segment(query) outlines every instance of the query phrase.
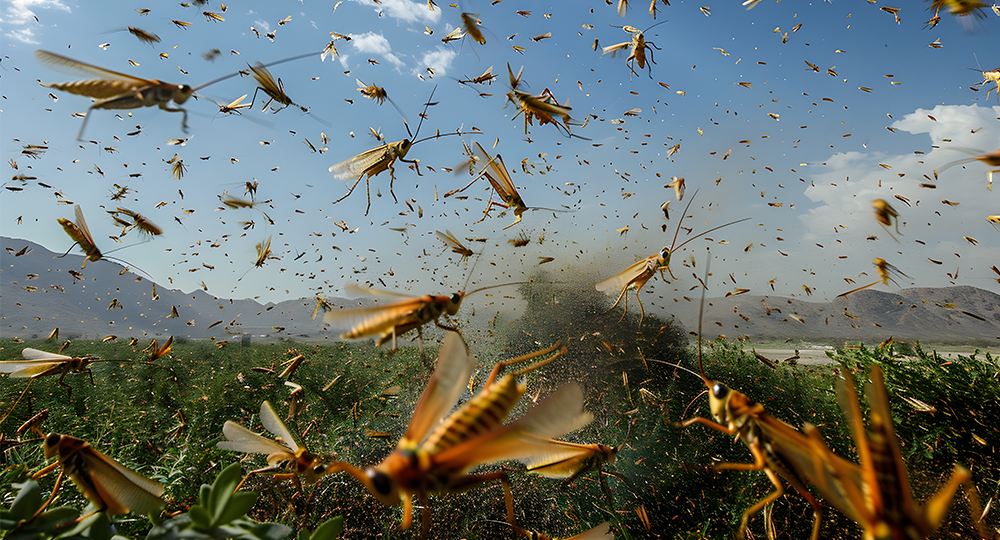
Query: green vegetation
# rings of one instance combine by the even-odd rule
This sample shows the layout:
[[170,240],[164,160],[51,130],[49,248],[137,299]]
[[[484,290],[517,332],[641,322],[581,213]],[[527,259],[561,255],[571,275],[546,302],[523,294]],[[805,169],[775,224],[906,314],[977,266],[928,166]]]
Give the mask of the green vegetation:
[[[284,384],[287,379],[303,387],[296,418],[285,422],[310,451],[366,467],[384,460],[404,432],[430,373],[414,346],[392,353],[364,344],[309,345],[292,343],[217,346],[209,341],[176,342],[170,355],[152,365],[140,363],[145,340],[132,347],[124,339],[108,343],[75,341],[63,354],[89,354],[110,360],[93,364],[95,387],[86,375],[68,375],[64,381],[73,387],[73,402],[51,376],[36,381],[3,425],[6,470],[0,477],[0,507],[16,511],[29,489],[46,499],[56,474],[29,483],[26,476],[45,465],[40,442],[11,446],[17,426],[43,409],[50,409],[42,430],[77,436],[134,470],[166,484],[167,512],[188,512],[157,525],[131,514],[116,520],[117,534],[127,537],[177,538],[222,511],[212,506],[203,484],[217,475],[216,486],[239,481],[231,462],[244,459],[243,472],[264,467],[264,458],[218,450],[223,423],[229,419],[262,433],[257,412],[265,399],[284,417],[293,388]],[[543,369],[528,374],[528,391],[510,417],[519,418],[538,395],[543,396],[568,381],[582,384],[594,422],[566,438],[572,442],[617,445],[624,439],[629,421],[636,423],[614,467],[628,482],[607,476],[617,512],[611,516],[593,472],[562,489],[559,482],[525,473],[522,465],[506,463],[514,488],[518,525],[555,537],[571,536],[611,519],[616,538],[733,538],[742,512],[773,489],[762,472],[714,471],[713,463],[752,461],[745,444],[700,425],[678,430],[673,422],[709,413],[701,379],[667,364],[679,364],[697,371],[697,355],[680,325],[648,315],[638,330],[638,314],[628,313],[620,324],[621,308],[603,314],[611,302],[595,291],[544,282],[544,275],[520,290],[529,305],[519,320],[494,319],[486,331],[465,333],[481,367],[474,380],[478,386],[493,363],[564,341],[570,352]],[[836,358],[863,375],[874,362],[884,367],[896,423],[917,500],[925,500],[946,478],[955,462],[969,466],[985,502],[1000,491],[1000,465],[997,461],[1000,386],[998,361],[989,355],[947,363],[919,349],[896,348],[842,351]],[[849,459],[854,459],[850,432],[836,399],[837,365],[766,367],[736,341],[719,340],[705,343],[705,373],[759,401],[769,413],[797,427],[806,421],[819,426],[832,450]],[[337,473],[299,492],[294,485],[258,474],[243,487],[260,493],[252,507],[243,496],[230,499],[234,516],[249,508],[248,519],[279,523],[300,535],[327,528],[331,519],[342,515],[345,537],[416,538],[419,534],[419,508],[410,531],[399,531],[402,509],[382,506],[358,481]],[[502,522],[505,512],[500,485],[489,484],[461,494],[431,497],[434,538],[510,538],[513,530]],[[812,523],[812,507],[794,493],[776,502],[773,521],[783,537],[806,538]],[[831,508],[823,520],[823,537],[861,537],[857,527]],[[943,535],[967,535],[972,530],[964,497],[958,497]],[[88,504],[68,482],[51,509],[75,516]],[[54,351],[60,344],[42,341],[17,343],[0,339],[0,360],[16,360],[25,346]],[[0,414],[9,410],[28,380],[0,378]],[[308,359],[284,379],[282,364],[300,352]],[[903,397],[922,401],[937,412],[918,412]],[[750,522],[755,535],[763,538],[763,513]],[[648,517],[651,533],[639,517],[640,507]],[[436,357],[436,346],[428,340],[428,357]],[[993,512],[988,523],[995,528],[1000,522]]]

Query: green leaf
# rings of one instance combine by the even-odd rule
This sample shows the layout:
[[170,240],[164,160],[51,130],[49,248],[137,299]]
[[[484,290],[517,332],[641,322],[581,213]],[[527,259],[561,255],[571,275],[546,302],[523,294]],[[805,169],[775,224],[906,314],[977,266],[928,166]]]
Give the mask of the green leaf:
[[293,532],[293,530],[287,526],[275,523],[263,523],[252,528],[252,532],[261,540],[282,540],[291,536]]
[[319,525],[308,540],[332,540],[339,536],[343,530],[344,516],[336,516]]
[[43,503],[40,486],[35,480],[30,480],[21,484],[14,484],[13,487],[20,489],[10,508],[9,515],[6,517],[15,521],[20,521],[30,518],[40,508]]
[[238,463],[234,463],[221,471],[219,475],[214,482],[208,497],[209,501],[207,505],[209,511],[214,517],[214,522],[218,522],[218,517],[223,510],[227,505],[236,487],[242,474],[241,469]]
[[52,531],[61,526],[71,522],[79,517],[80,511],[76,508],[67,506],[63,506],[52,509],[46,511],[41,514],[32,522],[36,530],[47,532]]
[[245,516],[253,507],[258,495],[256,492],[241,492],[239,493],[232,493],[227,502],[226,506],[216,511],[213,521],[213,525],[218,526],[225,525]]
[[200,529],[210,529],[212,526],[212,517],[208,512],[204,506],[197,505],[191,507],[188,514],[195,526]]
[[205,508],[210,508],[209,504],[211,489],[213,487],[207,484],[202,484],[199,491],[199,502],[201,506]]

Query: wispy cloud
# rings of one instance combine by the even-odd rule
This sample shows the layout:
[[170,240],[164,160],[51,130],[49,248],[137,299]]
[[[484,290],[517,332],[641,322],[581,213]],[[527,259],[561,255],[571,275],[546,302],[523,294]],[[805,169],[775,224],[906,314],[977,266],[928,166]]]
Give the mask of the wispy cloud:
[[441,8],[437,7],[433,12],[429,10],[426,2],[419,2],[412,0],[381,0],[378,4],[372,0],[358,0],[360,4],[372,7],[379,13],[383,13],[391,17],[413,23],[420,22],[426,24],[431,24],[439,21],[442,13]]
[[61,0],[8,0],[7,17],[0,19],[0,23],[15,25],[19,25],[24,24],[36,18],[36,13],[31,9],[56,9],[67,12],[71,12],[70,8],[64,4]]
[[397,69],[401,69],[405,65],[403,61],[393,53],[390,43],[383,35],[372,32],[357,35],[351,34],[352,41],[350,42],[354,49],[361,53],[369,54],[381,57],[393,64]]
[[415,74],[423,75],[428,67],[433,71],[433,76],[445,76],[451,67],[453,60],[457,57],[457,52],[438,45],[436,50],[424,54],[419,63],[412,71]]
[[32,29],[28,28],[23,28],[19,29],[13,30],[3,35],[12,39],[31,45],[36,45],[41,43],[34,39],[34,33]]

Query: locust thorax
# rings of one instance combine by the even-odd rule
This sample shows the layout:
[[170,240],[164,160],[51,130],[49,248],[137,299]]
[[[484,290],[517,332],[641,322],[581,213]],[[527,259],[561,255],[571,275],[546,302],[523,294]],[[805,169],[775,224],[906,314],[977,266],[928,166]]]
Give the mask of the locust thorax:
[[173,97],[173,101],[178,104],[182,104],[188,100],[193,94],[194,90],[190,85],[180,84],[176,90]]

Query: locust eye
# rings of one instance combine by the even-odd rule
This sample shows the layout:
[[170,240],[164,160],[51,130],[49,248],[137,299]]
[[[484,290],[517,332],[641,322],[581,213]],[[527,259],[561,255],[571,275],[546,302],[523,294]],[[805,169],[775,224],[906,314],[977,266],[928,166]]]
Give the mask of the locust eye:
[[453,304],[457,304],[461,302],[463,296],[458,293],[456,293],[452,296],[451,301]]
[[50,447],[57,446],[61,438],[61,435],[54,433],[50,433],[46,438],[45,444]]
[[192,91],[192,87],[188,85],[184,84],[180,85],[179,86],[180,91],[186,93]]
[[388,496],[392,491],[392,480],[388,475],[382,472],[370,469],[366,472],[372,482],[372,486],[376,489],[377,495]]
[[320,474],[324,474],[326,472],[327,468],[325,464],[321,465],[319,465],[313,468],[313,472],[318,475]]
[[666,249],[663,249],[660,253],[660,257],[664,259],[668,258],[670,256],[670,252]]
[[712,388],[713,395],[717,398],[721,399],[725,397],[729,392],[729,388],[725,385],[721,383],[716,382]]

